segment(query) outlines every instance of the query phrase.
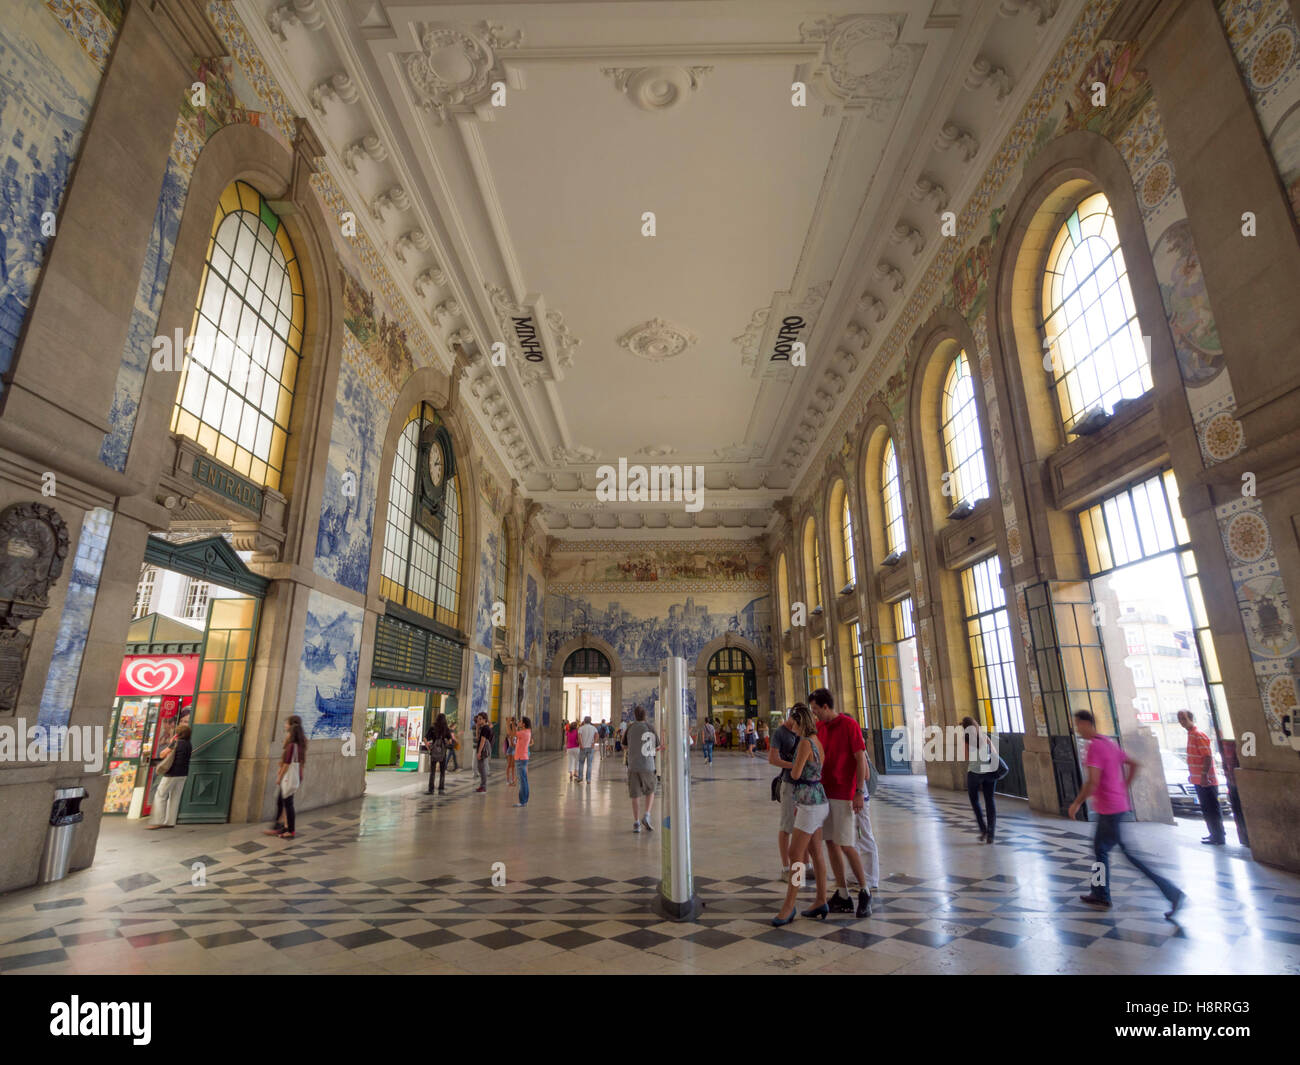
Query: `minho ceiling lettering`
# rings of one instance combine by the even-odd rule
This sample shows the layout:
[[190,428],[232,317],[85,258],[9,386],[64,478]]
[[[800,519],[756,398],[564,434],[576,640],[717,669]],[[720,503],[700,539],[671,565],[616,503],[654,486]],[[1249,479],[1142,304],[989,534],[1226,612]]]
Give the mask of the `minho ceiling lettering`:
[[[584,529],[639,530],[638,535],[685,535],[703,526],[737,538],[759,534],[852,395],[910,291],[941,244],[941,212],[964,202],[1028,87],[1036,81],[1080,1],[867,0],[760,5],[735,0],[584,4],[233,0],[289,100],[317,124],[335,180],[441,352],[463,342],[470,356],[466,405],[489,443],[558,536],[579,536]],[[705,504],[697,514],[674,504],[593,505],[597,466],[637,456],[704,468]]]

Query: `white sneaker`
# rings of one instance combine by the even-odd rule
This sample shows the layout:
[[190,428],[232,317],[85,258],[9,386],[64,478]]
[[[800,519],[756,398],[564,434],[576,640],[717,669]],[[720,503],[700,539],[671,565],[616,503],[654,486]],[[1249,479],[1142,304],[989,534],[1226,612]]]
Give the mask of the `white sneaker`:
[[642,817],[640,823],[643,824],[647,831],[653,831],[654,827],[650,821],[647,814]]
[[640,833],[642,829],[641,822],[639,821],[635,821],[633,827],[633,833]]
[[784,883],[788,883],[790,878],[791,871],[790,867],[784,867],[780,875],[779,880]]

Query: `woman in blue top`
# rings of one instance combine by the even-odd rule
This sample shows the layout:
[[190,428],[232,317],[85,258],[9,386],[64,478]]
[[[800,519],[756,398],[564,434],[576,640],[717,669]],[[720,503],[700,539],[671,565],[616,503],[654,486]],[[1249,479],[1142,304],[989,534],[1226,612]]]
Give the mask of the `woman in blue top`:
[[810,850],[816,879],[817,895],[814,906],[803,912],[803,916],[824,919],[829,911],[827,896],[827,877],[819,831],[829,815],[829,803],[821,782],[821,773],[824,751],[817,734],[816,720],[809,706],[797,703],[790,715],[796,733],[800,738],[794,756],[791,778],[794,784],[795,818],[789,851],[791,872],[784,903],[780,912],[771,922],[776,927],[792,922],[805,858]]

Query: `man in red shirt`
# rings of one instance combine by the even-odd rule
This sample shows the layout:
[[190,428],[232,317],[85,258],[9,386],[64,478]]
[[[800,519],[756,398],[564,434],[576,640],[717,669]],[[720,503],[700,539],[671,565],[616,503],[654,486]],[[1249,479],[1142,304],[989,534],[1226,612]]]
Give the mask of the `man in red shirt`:
[[[846,857],[860,887],[855,916],[861,918],[869,916],[871,911],[868,883],[860,854],[856,847],[856,813],[864,807],[867,770],[864,741],[860,727],[854,717],[834,711],[834,698],[828,689],[820,688],[809,694],[809,704],[818,721],[818,737],[825,751],[822,773],[822,783],[831,810],[823,829],[829,858],[838,886],[829,903],[830,912],[854,913],[854,905],[847,891],[844,863]],[[820,845],[814,838],[813,846]]]
[[1209,736],[1196,727],[1193,715],[1187,711],[1179,711],[1178,720],[1187,733],[1186,758],[1189,770],[1189,781],[1195,788],[1200,808],[1210,834],[1201,840],[1203,844],[1221,846],[1225,844],[1226,839],[1218,797],[1218,782]]

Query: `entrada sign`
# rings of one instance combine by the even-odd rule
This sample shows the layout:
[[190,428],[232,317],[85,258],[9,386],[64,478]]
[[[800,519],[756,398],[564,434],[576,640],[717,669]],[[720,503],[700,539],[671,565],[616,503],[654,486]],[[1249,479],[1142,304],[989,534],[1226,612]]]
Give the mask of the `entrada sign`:
[[537,334],[536,326],[532,315],[520,317],[512,316],[515,332],[525,359],[532,362],[544,362],[544,352]]
[[202,485],[260,516],[264,497],[261,489],[250,481],[235,474],[226,468],[203,456],[196,456],[192,468],[192,477]]

